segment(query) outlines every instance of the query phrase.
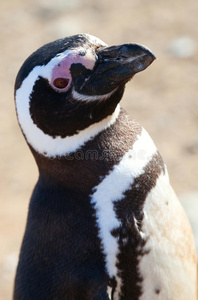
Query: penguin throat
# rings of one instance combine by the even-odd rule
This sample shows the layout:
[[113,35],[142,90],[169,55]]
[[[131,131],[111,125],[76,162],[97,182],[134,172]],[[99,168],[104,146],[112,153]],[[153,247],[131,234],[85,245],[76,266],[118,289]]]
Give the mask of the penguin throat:
[[[59,136],[55,137],[55,138],[50,135],[45,133],[39,128],[37,126],[33,121],[30,115],[25,121],[25,125],[19,114],[18,115],[19,122],[27,142],[35,151],[42,155],[46,157],[52,158],[59,157],[63,157],[78,150],[87,142],[92,139],[101,132],[109,127],[116,122],[120,112],[120,105],[118,104],[114,112],[102,120],[93,124],[86,128],[71,136],[67,136],[63,138]],[[92,118],[91,114],[89,118]]]

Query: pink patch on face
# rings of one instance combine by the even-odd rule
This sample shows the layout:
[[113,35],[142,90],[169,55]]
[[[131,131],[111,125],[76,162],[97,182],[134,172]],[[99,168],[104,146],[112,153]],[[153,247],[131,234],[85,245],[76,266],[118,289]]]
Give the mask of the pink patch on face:
[[83,64],[87,69],[92,70],[93,70],[93,69],[95,65],[96,60],[95,51],[92,51],[92,49],[88,49],[85,56],[79,56],[79,62]]
[[[68,90],[70,88],[72,81],[72,77],[70,72],[70,68],[72,64],[75,64],[80,63],[86,67],[88,69],[92,70],[94,67],[96,59],[95,54],[95,53],[88,49],[86,53],[87,54],[83,56],[78,53],[78,52],[70,50],[72,51],[66,56],[53,68],[52,73],[51,81],[50,83],[52,87],[56,90],[60,92],[64,92]],[[61,88],[57,86],[57,80],[61,80],[61,79],[66,83],[65,86],[61,87]]]

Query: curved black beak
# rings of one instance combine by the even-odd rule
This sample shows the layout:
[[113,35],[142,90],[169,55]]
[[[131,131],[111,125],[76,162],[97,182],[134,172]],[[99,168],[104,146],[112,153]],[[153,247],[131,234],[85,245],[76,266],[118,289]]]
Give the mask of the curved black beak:
[[79,90],[80,94],[98,95],[102,95],[106,94],[110,92],[129,81],[135,74],[142,71],[148,67],[156,58],[152,52],[146,48],[142,46],[135,44],[122,44],[124,45],[107,47],[102,49],[97,53],[98,59],[94,70],[81,86]]

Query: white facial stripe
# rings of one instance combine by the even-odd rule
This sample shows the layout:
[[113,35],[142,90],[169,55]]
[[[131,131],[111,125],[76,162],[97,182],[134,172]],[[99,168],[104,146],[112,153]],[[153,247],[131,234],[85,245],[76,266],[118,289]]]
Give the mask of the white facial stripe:
[[[96,210],[99,233],[101,239],[106,260],[106,266],[109,276],[111,277],[115,276],[118,284],[116,291],[116,295],[114,299],[119,299],[118,297],[121,286],[121,280],[118,276],[118,271],[116,265],[119,248],[117,239],[112,236],[111,231],[119,227],[120,223],[116,216],[112,202],[121,200],[125,191],[129,189],[135,178],[144,173],[144,168],[151,159],[157,150],[153,142],[146,131],[143,129],[141,134],[134,144],[132,149],[125,154],[119,164],[114,166],[114,170],[107,175],[104,179],[94,190],[94,194],[92,196],[92,202],[94,205]],[[145,145],[147,145],[146,151],[145,149]]]
[[16,107],[18,119],[19,123],[26,138],[28,143],[38,152],[45,155],[49,157],[62,156],[75,151],[85,144],[85,142],[97,135],[97,134],[111,125],[115,122],[119,114],[120,110],[119,104],[114,112],[114,113],[101,121],[93,124],[84,130],[73,136],[64,138],[59,137],[53,138],[49,135],[46,134],[34,124],[30,114],[29,107],[30,100],[29,98],[32,91],[33,82],[35,82],[40,74],[43,72],[44,66],[39,66],[34,68],[32,72],[29,75],[23,82],[20,88],[16,92]]
[[82,101],[97,101],[97,100],[99,101],[106,100],[112,96],[110,95],[113,95],[117,89],[117,88],[112,91],[106,94],[102,95],[94,95],[96,96],[84,95],[79,93],[73,89],[72,91],[72,95],[74,99]]
[[142,287],[143,294],[141,295],[140,300],[153,299],[151,300],[178,299],[182,300],[191,299],[196,300],[196,264],[194,260],[195,256],[195,250],[193,247],[193,239],[191,230],[183,210],[170,185],[167,171],[165,174],[161,174],[156,183],[156,186],[151,190],[146,199],[143,210],[144,214],[142,229],[145,235],[149,237],[145,246],[145,250],[151,250],[148,254],[140,257],[139,268],[140,274],[143,278]]

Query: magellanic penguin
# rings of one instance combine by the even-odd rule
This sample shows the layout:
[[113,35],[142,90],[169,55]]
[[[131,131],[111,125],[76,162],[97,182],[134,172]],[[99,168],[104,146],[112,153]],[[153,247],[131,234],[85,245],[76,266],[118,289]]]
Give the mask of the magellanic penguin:
[[124,92],[125,84],[137,73],[147,68],[155,58],[151,51],[144,47],[136,44],[127,44],[109,47],[99,39],[87,34],[80,34],[52,42],[42,47],[31,55],[23,64],[16,79],[15,88],[15,97],[17,117],[24,136],[35,158],[39,171],[39,178],[31,198],[26,228],[21,249],[15,282],[14,300],[192,300],[196,300],[196,255],[191,229],[184,213],[170,185],[167,170],[159,153],[147,132],[136,121],[131,120],[119,104]]

